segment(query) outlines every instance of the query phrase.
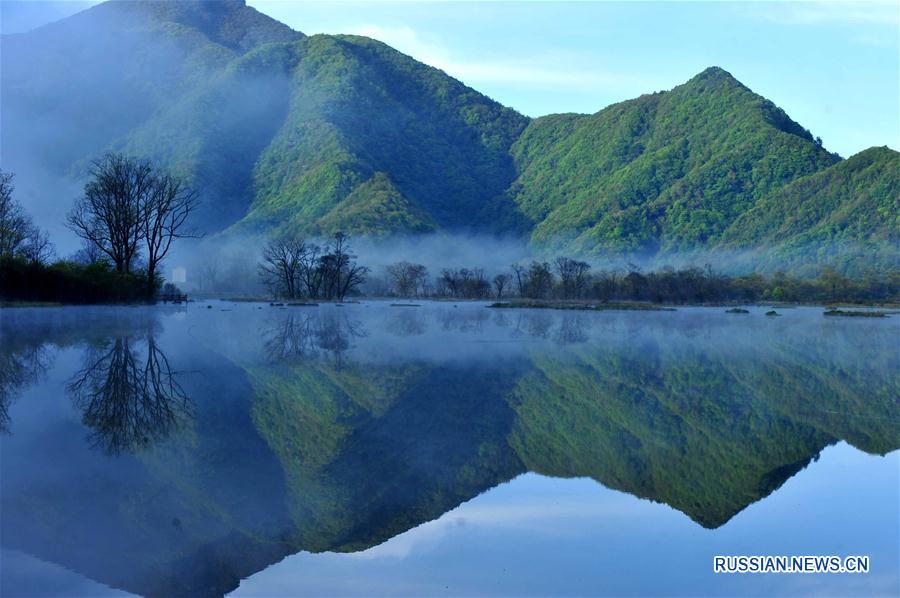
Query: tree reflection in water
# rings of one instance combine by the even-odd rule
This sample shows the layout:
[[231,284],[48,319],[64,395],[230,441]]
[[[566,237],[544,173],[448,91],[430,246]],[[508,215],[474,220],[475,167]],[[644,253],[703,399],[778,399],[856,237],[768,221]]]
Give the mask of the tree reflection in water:
[[344,353],[352,347],[352,339],[365,337],[367,335],[361,324],[343,315],[327,312],[311,314],[290,314],[278,321],[264,332],[264,350],[267,357],[274,362],[288,362],[316,358],[320,357],[323,352],[333,358],[337,366],[341,365]]
[[142,339],[129,336],[119,336],[85,352],[85,366],[67,383],[67,389],[82,412],[82,421],[91,430],[90,439],[92,446],[113,455],[139,450],[167,437],[192,416],[192,403],[176,379],[179,372],[174,372],[166,356],[157,344],[152,332]]
[[50,363],[47,351],[42,343],[27,342],[16,344],[14,339],[0,351],[0,434],[10,433],[10,416],[9,411],[13,401],[23,387],[37,382],[43,375],[49,367]]
[[428,329],[428,323],[417,308],[403,308],[391,314],[387,321],[387,328],[388,332],[396,336],[405,337],[419,336],[425,334]]

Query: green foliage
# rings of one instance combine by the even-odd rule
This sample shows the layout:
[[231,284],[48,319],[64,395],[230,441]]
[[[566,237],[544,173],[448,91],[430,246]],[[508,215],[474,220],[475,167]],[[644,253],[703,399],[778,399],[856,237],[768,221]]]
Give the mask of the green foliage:
[[[261,44],[302,39],[303,35],[235,0],[223,2],[105,2],[72,17],[23,35],[3,36],[3,108],[17,117],[2,119],[3,141],[14,141],[16,155],[34,152],[41,157],[41,165],[54,174],[80,174],[90,161],[109,149],[120,145],[179,100],[214,82],[232,61]],[[159,132],[160,137],[179,137],[176,128]],[[165,155],[178,149],[175,143],[160,148]]]
[[[490,228],[478,216],[492,198],[500,195],[515,173],[507,150],[527,120],[439,72],[371,39],[352,36],[313,36],[295,44],[289,108],[286,120],[258,161],[255,174],[257,198],[243,226],[277,227],[282,231],[317,233],[343,227],[378,234],[397,232],[420,232],[438,226],[445,228]],[[375,210],[360,220],[361,204],[371,203]],[[392,190],[385,191],[387,183],[382,177],[389,179]]]
[[324,233],[331,234],[342,231],[352,234],[387,235],[401,233],[421,233],[434,231],[436,227],[430,215],[422,209],[405,198],[391,181],[386,173],[378,172],[370,179],[357,187],[321,220],[321,228]]
[[76,304],[125,303],[142,302],[155,295],[161,281],[157,280],[152,289],[145,273],[119,274],[107,261],[85,265],[64,261],[48,265],[22,259],[0,259],[0,296],[3,300],[49,302]]
[[813,262],[834,254],[833,261],[840,261],[840,270],[860,274],[861,268],[855,262],[883,268],[896,267],[900,254],[897,249],[900,236],[900,154],[886,147],[871,148],[821,171],[801,178],[767,195],[757,205],[740,216],[723,234],[722,245],[731,249],[768,246],[783,259],[788,258],[795,262]]
[[[883,377],[889,360],[886,334],[852,360],[827,343],[816,343],[803,332],[762,349],[742,335],[708,341],[722,346],[701,348],[675,330],[666,340],[631,336],[608,339],[600,351],[595,346],[578,351],[573,359],[536,357],[536,370],[522,378],[512,400],[518,418],[510,442],[528,469],[554,476],[592,476],[604,485],[674,506],[705,527],[719,527],[750,503],[768,495],[839,437],[870,453],[885,454],[900,445],[896,423],[900,417],[896,376]],[[808,341],[810,350],[796,351]]]
[[[557,114],[531,120],[380,42],[360,36],[303,35],[232,0],[225,2],[110,2],[29,34],[5,40],[3,137],[16,143],[7,154],[40,156],[51,173],[81,174],[90,160],[109,148],[145,156],[186,177],[204,195],[194,223],[207,232],[325,235],[338,230],[383,236],[399,233],[460,230],[526,235],[537,249],[563,248],[586,256],[620,252],[662,254],[712,248],[753,249],[735,262],[737,269],[755,261],[771,272],[783,263],[833,264],[842,272],[858,273],[896,263],[898,176],[896,152],[873,148],[843,163],[773,103],[754,93],[720,68],[710,68],[676,88],[612,105],[592,115]],[[49,110],[61,125],[32,130]]]
[[534,120],[512,148],[520,174],[508,193],[535,225],[532,240],[542,245],[565,243],[570,248],[583,252],[676,250],[714,244],[730,224],[771,190],[836,162],[839,158],[821,149],[807,133],[770,102],[751,92],[722,69],[711,68],[672,91],[645,96],[606,108],[594,115],[559,115]]
[[[418,355],[356,361],[347,343],[331,343],[341,330],[313,327],[310,338],[293,338],[281,328],[290,321],[277,315],[262,336],[252,322],[233,341],[210,348],[200,343],[168,355],[194,407],[192,420],[167,438],[116,460],[82,447],[84,429],[66,416],[64,425],[35,426],[31,432],[42,449],[28,458],[29,483],[4,488],[5,536],[9,545],[127,591],[151,595],[229,593],[243,578],[298,551],[343,551],[367,549],[444,513],[484,491],[529,470],[556,477],[590,477],[608,487],[672,506],[705,527],[719,527],[748,505],[768,495],[834,443],[843,440],[869,453],[882,455],[900,448],[900,382],[895,330],[888,322],[864,319],[846,327],[830,321],[817,326],[802,318],[760,319],[755,326],[716,310],[708,318],[600,318],[596,336],[552,349],[540,342],[508,359],[421,359]],[[11,375],[0,380],[0,391],[13,392],[51,367],[49,346],[81,348],[90,363],[93,349],[121,336],[152,335],[158,323],[148,310],[51,310],[42,318],[23,309],[3,313],[4,337],[0,355]],[[522,334],[545,335],[528,320],[547,320],[547,313],[523,314],[505,325]],[[103,544],[102,558],[85,559],[84,546]],[[213,330],[233,331],[227,314]],[[577,323],[578,314],[564,314],[557,324]]]

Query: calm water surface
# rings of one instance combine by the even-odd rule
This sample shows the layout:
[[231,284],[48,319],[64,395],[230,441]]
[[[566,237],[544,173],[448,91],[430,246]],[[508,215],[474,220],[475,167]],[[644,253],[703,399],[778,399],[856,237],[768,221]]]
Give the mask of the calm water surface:
[[[385,302],[277,308],[259,304],[212,302],[180,307],[13,309],[0,311],[0,591],[4,596],[149,594],[158,595],[550,595],[899,595],[900,578],[900,319],[824,318],[816,308],[783,309],[781,317],[725,314],[723,309],[603,313],[488,309],[480,304],[425,303],[419,307],[392,307]],[[713,555],[870,555],[869,574],[791,575],[713,575]]]

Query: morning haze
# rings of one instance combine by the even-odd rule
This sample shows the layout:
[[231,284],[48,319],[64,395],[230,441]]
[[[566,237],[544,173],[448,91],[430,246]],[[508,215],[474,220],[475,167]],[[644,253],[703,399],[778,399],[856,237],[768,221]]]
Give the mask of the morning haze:
[[864,3],[322,3],[227,0],[110,0],[102,3],[4,2],[0,82],[0,595],[185,596],[409,595],[426,596],[897,595],[900,591],[900,402],[900,249],[896,6]]

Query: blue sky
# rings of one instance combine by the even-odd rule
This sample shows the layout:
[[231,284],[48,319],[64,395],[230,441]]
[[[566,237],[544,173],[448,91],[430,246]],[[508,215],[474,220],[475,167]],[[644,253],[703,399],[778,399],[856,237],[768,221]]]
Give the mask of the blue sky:
[[801,124],[823,138],[827,148],[847,156],[874,145],[900,146],[900,3],[732,2],[303,2],[248,0],[248,4],[306,33],[360,33],[381,40],[418,59],[438,67],[497,100],[533,117],[556,112],[595,112],[604,106],[649,92],[672,88],[711,65],[721,66],[758,93],[772,99]]
[[[823,139],[827,148],[846,157],[873,145],[887,145],[900,150],[900,0],[879,3],[861,2],[299,2],[283,0],[248,0],[249,5],[305,33],[355,33],[377,38],[422,61],[442,69],[489,96],[532,117],[557,112],[594,112],[605,106],[649,92],[672,88],[711,65],[721,66],[758,93],[776,102],[801,124]],[[83,8],[92,2],[70,1],[3,2],[3,32],[27,29]]]

